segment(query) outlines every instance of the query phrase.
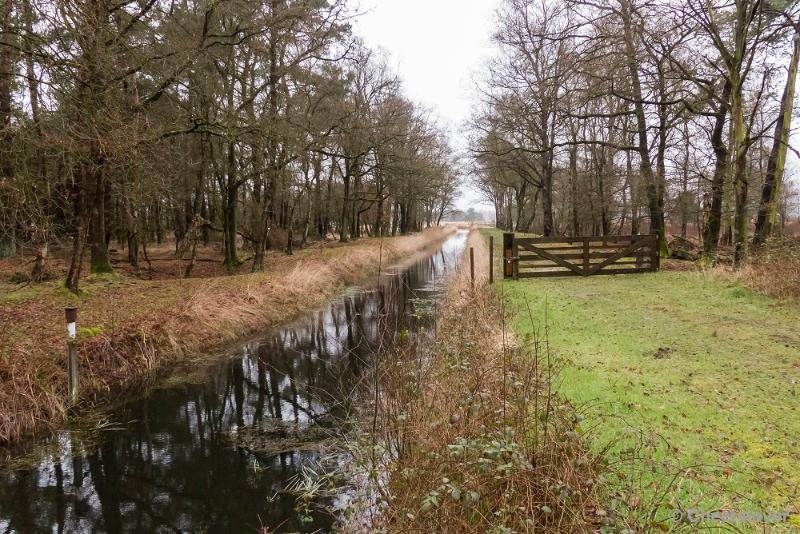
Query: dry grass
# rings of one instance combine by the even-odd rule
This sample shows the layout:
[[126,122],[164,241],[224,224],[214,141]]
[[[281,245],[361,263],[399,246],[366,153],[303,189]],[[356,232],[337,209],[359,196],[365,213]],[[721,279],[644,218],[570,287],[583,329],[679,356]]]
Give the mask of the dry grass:
[[737,282],[759,293],[783,300],[800,301],[800,238],[788,236],[769,242],[761,249],[752,251],[746,263],[738,268],[733,268],[733,249],[729,247],[719,247],[716,265],[712,267],[705,266],[702,261],[690,261],[674,259],[663,259],[661,265],[662,271],[678,272],[695,271],[704,271],[712,277]]
[[800,301],[800,242],[794,241],[788,241],[780,244],[772,244],[751,257],[749,261],[737,270],[723,267],[715,267],[715,274],[734,279],[757,292],[781,299]]
[[304,310],[322,304],[345,286],[375,276],[380,264],[398,261],[442,241],[454,228],[437,228],[418,235],[385,239],[382,246],[379,239],[365,239],[345,245],[312,246],[289,257],[277,254],[269,256],[267,272],[201,279],[141,280],[119,275],[89,278],[83,283],[84,291],[79,297],[67,293],[57,280],[34,286],[0,286],[0,443],[8,443],[24,435],[33,434],[61,424],[67,418],[63,306],[72,305],[80,307],[79,326],[93,327],[92,331],[78,335],[82,390],[80,410],[118,399],[150,382],[168,361],[221,347],[233,340],[278,323],[289,320]]
[[437,321],[437,338],[428,351],[402,345],[382,360],[375,383],[381,384],[377,407],[380,422],[375,449],[359,462],[367,463],[378,498],[372,504],[377,514],[359,526],[364,530],[402,532],[591,532],[598,519],[592,502],[594,461],[580,443],[573,410],[554,395],[550,388],[557,366],[545,342],[535,339],[514,341],[505,326],[504,309],[486,283],[487,249],[478,232],[473,232],[467,244],[475,248],[477,289],[471,289],[468,260],[463,262],[451,285]]
[[405,261],[424,253],[430,247],[441,242],[453,229],[433,229],[423,234],[384,240],[383,247],[377,239],[364,240],[351,245],[313,250],[293,261],[285,262],[272,272],[212,280],[196,291],[181,310],[165,326],[175,349],[192,351],[242,337],[265,325],[281,322],[327,300],[343,287],[376,275],[380,262],[385,269],[389,262]]

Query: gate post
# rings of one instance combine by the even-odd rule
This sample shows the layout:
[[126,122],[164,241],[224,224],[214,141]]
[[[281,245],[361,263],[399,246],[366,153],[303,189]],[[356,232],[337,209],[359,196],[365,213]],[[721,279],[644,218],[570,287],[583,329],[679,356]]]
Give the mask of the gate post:
[[503,233],[503,274],[505,279],[509,279],[514,277],[514,272],[515,272],[513,259],[514,255],[515,242],[513,233]]
[[590,237],[583,237],[582,240],[583,249],[582,253],[583,273],[584,277],[589,275],[589,270],[591,265],[590,260]]
[[493,254],[494,244],[494,240],[493,236],[489,236],[489,283],[490,285],[494,283],[494,277],[493,260],[494,252]]
[[654,273],[660,271],[660,248],[659,237],[657,234],[650,237],[652,243],[652,247],[651,267]]

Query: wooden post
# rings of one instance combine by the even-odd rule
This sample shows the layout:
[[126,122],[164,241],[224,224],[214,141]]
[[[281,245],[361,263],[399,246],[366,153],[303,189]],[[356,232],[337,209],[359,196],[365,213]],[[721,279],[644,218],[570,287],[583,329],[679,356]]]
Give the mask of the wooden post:
[[[646,248],[639,248],[636,252],[636,268],[642,268],[645,260]],[[637,236],[633,236],[632,239],[633,242],[641,242],[645,246],[649,246],[650,242],[649,238],[643,241],[639,238]],[[652,260],[652,255],[650,259]],[[652,271],[652,264],[651,269]]]
[[474,260],[474,251],[473,247],[470,247],[470,267],[471,285],[474,290],[475,284]]
[[489,285],[493,284],[494,280],[493,271],[493,255],[494,243],[493,236],[489,236]]
[[503,273],[505,279],[513,278],[514,273],[513,260],[513,255],[514,233],[503,233]]
[[588,275],[590,267],[590,237],[583,237],[583,268],[584,276]]
[[652,246],[652,257],[651,266],[654,273],[660,270],[660,255],[659,240],[658,235],[651,236]]
[[517,240],[513,239],[512,253],[513,271],[513,279],[518,281],[519,277],[519,250]]
[[68,352],[67,356],[68,374],[68,391],[70,403],[73,406],[77,404],[78,396],[78,366],[76,342],[77,326],[77,308],[71,307],[67,307],[65,310],[68,338],[67,342]]

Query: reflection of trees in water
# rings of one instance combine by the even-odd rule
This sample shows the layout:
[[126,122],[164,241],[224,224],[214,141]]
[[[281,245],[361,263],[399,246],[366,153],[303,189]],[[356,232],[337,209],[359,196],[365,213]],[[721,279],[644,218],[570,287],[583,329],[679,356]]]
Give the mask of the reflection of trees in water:
[[[294,499],[280,493],[273,503],[267,501],[305,464],[317,458],[314,452],[299,452],[260,458],[243,449],[232,447],[223,435],[232,429],[261,423],[271,418],[292,422],[328,419],[325,415],[343,416],[351,410],[352,397],[362,373],[380,345],[389,344],[400,329],[414,331],[428,324],[424,314],[418,318],[416,297],[428,298],[445,270],[455,263],[458,247],[443,250],[398,276],[384,276],[378,288],[348,296],[243,348],[242,355],[221,365],[213,380],[206,384],[180,386],[154,392],[147,398],[127,404],[112,417],[129,424],[125,431],[110,432],[102,445],[89,453],[65,450],[66,458],[55,455],[33,469],[0,475],[0,532],[67,532],[101,530],[110,532],[161,530],[194,530],[252,531],[262,524],[297,530],[305,528],[294,520]],[[325,527],[326,519],[319,518],[311,528]],[[256,461],[262,466],[260,471],[252,469]]]

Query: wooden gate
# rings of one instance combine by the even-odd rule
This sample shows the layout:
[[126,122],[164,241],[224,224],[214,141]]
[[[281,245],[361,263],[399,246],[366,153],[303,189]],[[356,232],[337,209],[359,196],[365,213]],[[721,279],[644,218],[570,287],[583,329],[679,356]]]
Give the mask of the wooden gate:
[[533,238],[517,237],[512,233],[504,233],[504,277],[516,279],[534,277],[581,276],[640,273],[658,271],[660,266],[658,240],[656,235]]

